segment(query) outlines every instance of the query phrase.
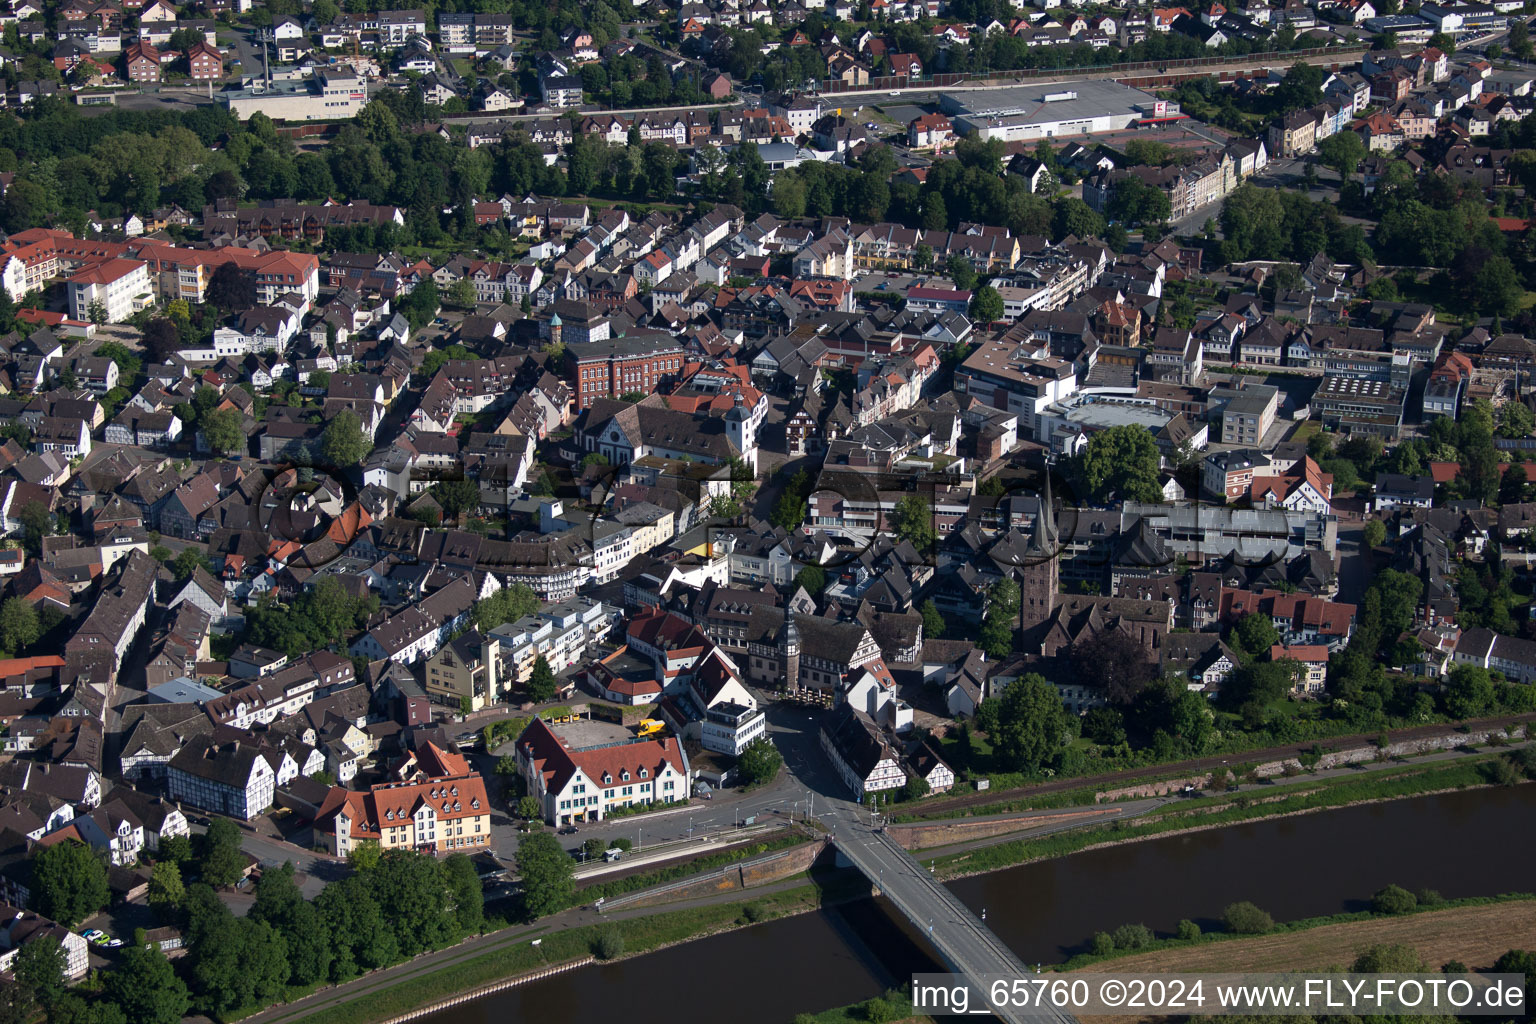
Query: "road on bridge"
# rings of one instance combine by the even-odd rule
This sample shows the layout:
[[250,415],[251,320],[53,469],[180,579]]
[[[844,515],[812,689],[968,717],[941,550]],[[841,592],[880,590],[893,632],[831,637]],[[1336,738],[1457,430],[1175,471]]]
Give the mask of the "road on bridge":
[[[822,824],[832,828],[837,849],[893,902],[897,909],[923,931],[952,971],[965,976],[979,992],[987,990],[985,979],[1021,979],[1032,973],[1000,939],[937,879],[880,827],[865,823],[856,809],[841,801],[820,817]],[[993,1008],[997,1016],[1006,1021],[1050,1021],[1066,1023],[1076,1019],[1058,1009]]]

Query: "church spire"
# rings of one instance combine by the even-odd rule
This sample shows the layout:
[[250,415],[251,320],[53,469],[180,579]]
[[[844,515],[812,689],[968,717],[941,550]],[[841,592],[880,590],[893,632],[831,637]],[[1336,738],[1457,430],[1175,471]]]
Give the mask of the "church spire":
[[1045,463],[1044,486],[1040,496],[1034,526],[1031,546],[1032,550],[1050,554],[1054,553],[1056,540],[1051,480],[1051,471],[1052,459],[1046,455]]

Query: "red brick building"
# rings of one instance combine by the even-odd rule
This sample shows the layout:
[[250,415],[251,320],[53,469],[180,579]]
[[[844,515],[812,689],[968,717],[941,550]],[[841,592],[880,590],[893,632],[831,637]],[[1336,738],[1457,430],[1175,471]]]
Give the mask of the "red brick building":
[[567,349],[567,362],[578,411],[586,410],[596,398],[616,398],[629,393],[649,394],[657,390],[662,383],[680,373],[684,364],[684,351],[676,340],[665,334],[642,334],[573,346]]
[[125,72],[130,81],[142,83],[159,83],[161,74],[161,58],[160,51],[151,45],[143,42],[134,42],[125,49]]
[[224,78],[224,65],[222,56],[216,48],[204,42],[199,42],[188,49],[187,54],[190,77],[195,80],[215,80]]

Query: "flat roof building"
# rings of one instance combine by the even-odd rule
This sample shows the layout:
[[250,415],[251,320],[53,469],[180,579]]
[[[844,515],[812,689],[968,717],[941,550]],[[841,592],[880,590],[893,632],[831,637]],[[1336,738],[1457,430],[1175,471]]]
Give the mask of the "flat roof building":
[[1006,142],[1025,141],[1113,132],[1141,125],[1184,119],[1178,104],[1113,81],[1081,81],[1063,85],[1031,85],[969,93],[948,93],[940,96],[940,108],[950,116],[956,130],[963,134],[977,134],[984,139],[998,138]]
[[232,113],[241,121],[247,120],[253,113],[260,112],[275,120],[295,121],[342,120],[355,117],[367,103],[367,81],[349,68],[330,68],[317,71],[309,78],[296,81],[275,81],[269,86],[262,83],[224,93]]

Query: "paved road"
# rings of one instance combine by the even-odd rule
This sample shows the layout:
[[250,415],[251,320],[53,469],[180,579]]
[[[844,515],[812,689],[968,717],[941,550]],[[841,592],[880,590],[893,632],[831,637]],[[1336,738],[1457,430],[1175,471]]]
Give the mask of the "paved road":
[[[567,848],[576,849],[587,839],[629,839],[642,853],[647,845],[729,835],[749,817],[759,824],[803,819],[814,803],[818,817],[826,799],[841,795],[842,786],[816,745],[820,711],[796,704],[770,703],[767,694],[758,693],[768,719],[769,734],[784,757],[789,770],[782,772],[774,782],[756,789],[719,791],[709,800],[694,799],[687,807],[581,825],[578,834],[560,837]],[[517,829],[510,822],[493,824],[496,856],[510,865],[517,846]]]

